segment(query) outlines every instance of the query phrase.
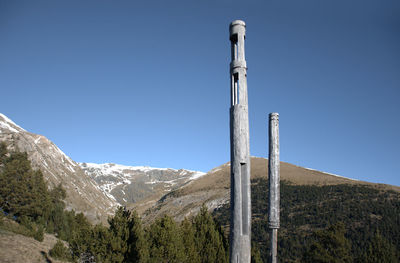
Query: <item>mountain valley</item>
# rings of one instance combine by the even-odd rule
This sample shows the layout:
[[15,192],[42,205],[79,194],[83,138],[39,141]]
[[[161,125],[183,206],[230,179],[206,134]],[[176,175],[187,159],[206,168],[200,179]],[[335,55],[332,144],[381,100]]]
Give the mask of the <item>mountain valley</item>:
[[118,205],[128,206],[143,200],[158,200],[164,195],[183,186],[205,174],[201,172],[182,169],[158,168],[139,166],[127,166],[109,163],[105,164],[83,163],[76,163],[64,153],[52,142],[43,136],[31,133],[25,130],[4,115],[0,113],[0,142],[6,142],[8,150],[26,152],[34,168],[41,170],[50,187],[54,187],[61,184],[67,193],[67,209],[73,209],[78,212],[83,212],[92,223],[102,222],[106,223],[108,216],[112,215]]
[[[141,166],[131,166],[109,163],[100,164],[75,162],[61,151],[58,147],[44,136],[31,133],[23,129],[5,116],[0,113],[0,142],[5,142],[9,151],[18,151],[25,152],[33,167],[41,170],[50,188],[60,185],[66,190],[66,209],[82,212],[92,224],[99,223],[107,224],[107,218],[113,215],[118,206],[124,206],[139,213],[146,228],[168,215],[180,223],[186,218],[194,218],[204,204],[223,228],[223,233],[227,239],[229,230],[230,168],[229,162],[217,167],[206,173],[182,169],[156,168]],[[281,177],[281,201],[280,258],[284,258],[286,262],[298,262],[312,243],[315,233],[326,230],[330,225],[345,223],[345,237],[352,241],[349,249],[357,262],[361,262],[368,254],[366,248],[381,234],[389,248],[400,249],[400,187],[389,185],[365,182],[294,165],[282,161],[280,165]],[[252,239],[260,250],[263,258],[268,256],[268,234],[267,217],[268,179],[267,158],[251,157],[252,218]],[[26,242],[30,239],[20,238]]]

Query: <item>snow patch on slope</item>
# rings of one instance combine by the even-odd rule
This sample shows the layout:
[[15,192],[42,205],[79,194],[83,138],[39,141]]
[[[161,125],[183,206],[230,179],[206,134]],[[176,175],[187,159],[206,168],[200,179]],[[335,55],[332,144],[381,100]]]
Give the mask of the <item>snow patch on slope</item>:
[[[18,133],[21,131],[25,131],[25,130],[16,124],[6,116],[4,114],[0,113],[0,128],[2,128],[8,130],[12,132]],[[1,134],[1,129],[0,132]]]
[[205,175],[207,173],[197,171],[197,172],[194,173],[190,178],[190,180],[195,180]]
[[137,171],[146,172],[154,170],[172,170],[174,169],[166,168],[155,168],[147,166],[127,166],[118,164],[110,163],[99,164],[93,163],[79,163],[79,165],[83,168],[90,168],[99,169],[99,173],[107,174],[116,173],[114,172],[122,173],[126,170],[130,170]]
[[[153,187],[161,186],[164,191],[170,191],[174,188],[199,178],[206,174],[202,172],[180,169],[178,170],[170,168],[157,168],[146,166],[129,166],[111,163],[95,164],[97,163],[78,163],[85,173],[95,180],[98,184],[100,188],[106,195],[115,200],[121,201],[127,198],[135,200],[135,193],[129,192],[139,186],[138,190],[150,194],[154,189]],[[143,198],[143,196],[139,194],[136,198]],[[149,186],[140,188],[141,184]],[[129,193],[125,191],[127,188]]]
[[305,167],[303,168],[311,171],[315,171],[326,174],[341,178],[347,179],[355,181],[359,181],[359,180],[351,178],[346,177],[331,173],[325,172],[310,168]]
[[[80,167],[84,169],[92,168],[95,169],[95,174],[96,176],[116,174],[123,174],[129,171],[135,171],[144,172],[144,173],[157,170],[160,171],[168,171],[168,170],[177,172],[180,171],[175,169],[169,168],[158,168],[146,166],[129,166],[111,163],[98,164],[94,163],[79,163]],[[178,174],[183,176],[189,173],[193,173],[189,179],[193,180],[197,179],[206,174],[203,172],[188,170],[181,170]]]

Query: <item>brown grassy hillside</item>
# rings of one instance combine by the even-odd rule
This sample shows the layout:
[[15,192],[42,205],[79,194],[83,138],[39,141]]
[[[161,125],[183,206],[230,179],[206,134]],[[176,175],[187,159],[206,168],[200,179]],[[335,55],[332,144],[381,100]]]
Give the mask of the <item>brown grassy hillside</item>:
[[[181,188],[166,195],[158,199],[148,199],[133,205],[131,208],[136,209],[144,216],[145,220],[151,222],[156,218],[165,214],[173,215],[178,220],[183,220],[184,217],[195,215],[204,202],[210,209],[214,209],[223,205],[229,202],[230,190],[230,164],[226,163],[210,171],[205,175]],[[400,187],[381,184],[377,184],[354,180],[290,164],[285,162],[281,162],[281,179],[296,185],[330,185],[347,184],[368,185],[382,189],[400,191]],[[264,177],[268,178],[268,160],[264,158],[251,157],[251,179]]]
[[49,251],[54,245],[57,241],[57,238],[52,235],[46,234],[44,236],[44,240],[40,242],[30,237],[25,236],[0,229],[0,262],[9,263],[13,262],[18,263],[26,262],[35,263],[50,262],[55,263],[59,263],[64,262],[58,260],[52,259],[49,255]]

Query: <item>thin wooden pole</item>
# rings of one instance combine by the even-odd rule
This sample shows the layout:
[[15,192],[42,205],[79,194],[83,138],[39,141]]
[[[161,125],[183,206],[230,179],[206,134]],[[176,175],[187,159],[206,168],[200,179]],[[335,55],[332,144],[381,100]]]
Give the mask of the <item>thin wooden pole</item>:
[[280,226],[280,219],[279,215],[280,211],[280,160],[279,156],[280,152],[279,145],[279,113],[269,113],[269,163],[268,167],[269,179],[269,221],[271,249],[270,252],[270,263],[277,263],[277,247],[278,229]]

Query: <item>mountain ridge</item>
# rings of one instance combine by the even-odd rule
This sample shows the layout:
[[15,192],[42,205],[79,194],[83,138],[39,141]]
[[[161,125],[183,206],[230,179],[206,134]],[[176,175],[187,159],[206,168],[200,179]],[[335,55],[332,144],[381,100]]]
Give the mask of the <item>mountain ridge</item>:
[[[178,221],[195,216],[204,203],[213,212],[213,216],[220,226],[225,236],[228,236],[230,220],[230,163],[228,162],[212,169],[206,173],[181,169],[159,168],[144,166],[129,166],[110,163],[99,164],[91,163],[77,163],[66,155],[53,143],[44,136],[30,133],[20,127],[7,118],[0,114],[0,142],[5,141],[11,150],[26,152],[34,167],[40,169],[52,187],[61,182],[67,191],[67,209],[73,209],[79,212],[83,212],[92,223],[104,222],[116,206],[123,205],[138,212],[147,230],[154,221],[167,214]],[[381,233],[384,241],[396,250],[400,247],[399,232],[400,187],[392,185],[380,184],[361,181],[280,161],[281,187],[281,222],[279,248],[280,258],[287,262],[299,262],[313,240],[313,233],[327,230],[330,225],[342,222],[346,225],[346,238],[352,242],[351,251],[357,261],[364,258],[365,250],[377,234]],[[251,157],[252,231],[252,240],[259,248],[263,259],[268,258],[269,248],[269,230],[267,222],[268,192],[268,159],[260,157]],[[3,239],[1,246],[8,249],[8,242],[17,236],[13,235],[10,239]],[[25,258],[27,251],[14,250]],[[29,244],[33,241],[26,239],[25,244]]]
[[[130,209],[136,209],[139,213],[143,214],[144,220],[150,222],[155,218],[160,217],[166,214],[174,215],[175,219],[179,221],[196,214],[204,203],[210,210],[214,210],[229,203],[230,195],[230,165],[229,162],[213,169],[205,175],[192,183],[184,186],[164,196],[159,200],[155,202],[150,202],[150,200],[145,200],[131,205]],[[318,171],[313,169],[305,168],[284,162],[280,162],[281,180],[293,185],[305,186],[310,185],[316,186],[337,185],[345,184],[348,185],[364,185],[383,190],[392,190],[400,193],[400,187],[391,185],[371,183],[347,178],[331,174]],[[259,157],[251,157],[251,179],[268,179],[268,159]]]
[[[79,163],[74,161],[52,142],[44,136],[28,132],[6,116],[0,113],[0,142],[6,142],[8,150],[26,152],[34,168],[41,170],[50,188],[62,184],[67,193],[66,203],[68,211],[72,209],[78,212],[83,212],[92,223],[107,222],[107,217],[113,215],[116,206],[125,205],[147,198],[159,199],[165,194],[203,176],[203,172],[182,169],[160,168],[145,166],[131,166],[109,163],[102,164],[86,163]],[[105,173],[106,165],[109,171]]]
[[[27,152],[34,168],[42,170],[45,178],[52,187],[62,183],[67,192],[67,208],[82,212],[94,223],[99,222],[106,222],[108,216],[112,215],[116,207],[122,205],[137,211],[150,221],[167,213],[179,220],[197,213],[204,202],[210,210],[215,209],[228,203],[230,195],[230,166],[228,162],[212,169],[206,173],[184,169],[158,168],[146,166],[132,166],[109,163],[102,164],[75,162],[53,143],[44,136],[31,133],[16,124],[6,116],[0,113],[0,141],[6,142],[9,149]],[[281,161],[281,179],[296,185],[317,185],[356,184],[369,185],[383,189],[388,189],[400,192],[400,187],[390,185],[371,183],[299,166]],[[267,159],[260,157],[251,157],[251,178],[268,178]]]
[[73,210],[84,213],[92,223],[105,222],[108,216],[113,214],[116,202],[105,195],[93,181],[83,171],[76,162],[70,158],[52,142],[44,136],[28,132],[16,124],[3,114],[0,114],[0,141],[5,142],[7,146],[8,150],[15,151],[26,152],[32,164],[33,168],[41,170],[42,173],[50,188],[54,187],[61,184],[67,193],[66,206],[68,210]]
[[145,166],[130,166],[111,163],[96,164],[94,163],[79,163],[80,166],[85,172],[89,176],[95,181],[106,194],[122,205],[126,205],[130,203],[134,203],[150,196],[161,196],[164,194],[204,175],[205,173],[197,171],[193,171],[184,169],[160,168]]

